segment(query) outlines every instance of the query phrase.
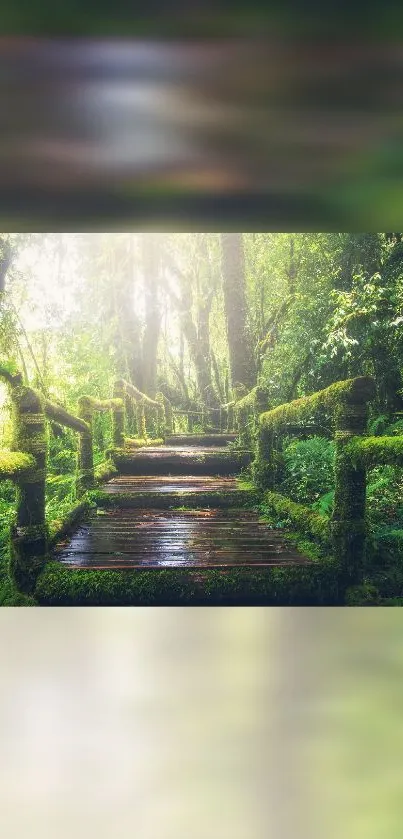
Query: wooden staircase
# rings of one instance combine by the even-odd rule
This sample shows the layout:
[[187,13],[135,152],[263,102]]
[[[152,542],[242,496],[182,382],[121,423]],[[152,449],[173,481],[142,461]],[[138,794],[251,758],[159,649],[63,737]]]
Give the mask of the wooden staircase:
[[76,530],[72,537],[57,545],[54,556],[64,565],[76,568],[111,569],[140,569],[168,567],[208,567],[217,568],[266,566],[308,563],[307,559],[285,540],[283,531],[269,528],[251,507],[255,497],[254,490],[242,484],[236,476],[250,461],[251,453],[234,451],[227,445],[234,440],[234,435],[209,434],[205,435],[178,435],[167,438],[166,445],[157,447],[129,448],[115,459],[120,475],[104,484],[102,504]]

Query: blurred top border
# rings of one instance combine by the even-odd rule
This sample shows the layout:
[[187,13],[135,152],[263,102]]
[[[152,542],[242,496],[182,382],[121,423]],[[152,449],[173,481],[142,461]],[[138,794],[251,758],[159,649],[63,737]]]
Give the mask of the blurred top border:
[[[352,39],[358,17],[363,21],[362,32],[376,32],[372,6],[349,10],[349,39],[304,39],[317,4],[310,2],[300,30],[293,20],[292,38],[278,37],[288,13],[273,12],[274,26],[270,37],[249,37],[221,37],[218,25],[212,38],[179,38],[175,26],[165,33],[176,38],[158,38],[159,28],[135,26],[135,32],[153,37],[130,37],[131,27],[127,25],[124,39],[117,36],[124,9],[117,3],[115,37],[40,37],[40,21],[36,37],[0,37],[0,226],[3,230],[136,229],[192,230],[400,230],[403,213],[403,47],[399,40]],[[266,16],[235,3],[232,13],[234,26],[247,17],[251,18],[242,31],[257,33]],[[99,24],[112,16],[103,2],[98,5],[98,36],[109,28]],[[389,23],[390,3],[377,12],[377,32],[386,32],[385,9]],[[82,35],[92,15],[69,3],[68,15],[83,14]],[[403,17],[403,8],[397,8],[392,27],[396,36]],[[200,18],[199,6],[191,4],[186,13],[195,22]],[[53,9],[48,21],[50,32],[56,32]]]

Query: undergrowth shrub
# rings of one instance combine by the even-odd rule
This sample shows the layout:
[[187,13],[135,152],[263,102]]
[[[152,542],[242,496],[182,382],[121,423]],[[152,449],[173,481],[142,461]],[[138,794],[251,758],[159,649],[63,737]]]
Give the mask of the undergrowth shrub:
[[[300,503],[311,505],[319,499],[332,491],[334,482],[333,469],[335,447],[333,442],[317,435],[305,440],[294,440],[285,445],[283,452],[283,479],[280,490],[283,494]],[[331,499],[328,500],[330,506]]]

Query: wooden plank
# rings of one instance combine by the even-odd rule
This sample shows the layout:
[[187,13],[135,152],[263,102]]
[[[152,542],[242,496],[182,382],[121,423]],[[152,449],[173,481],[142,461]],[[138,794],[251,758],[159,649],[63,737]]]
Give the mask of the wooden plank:
[[92,515],[87,525],[79,527],[72,539],[59,544],[55,556],[63,564],[73,567],[112,568],[123,567],[139,568],[150,567],[195,567],[265,566],[308,561],[292,546],[288,545],[281,530],[271,529],[261,522],[253,511],[229,510],[226,516],[219,510],[209,510],[163,511],[155,510],[130,511],[119,509],[102,516]]
[[77,417],[72,415],[61,406],[53,403],[45,399],[44,406],[45,413],[47,418],[55,421],[60,424],[79,432],[88,432],[90,428],[87,422]]
[[238,558],[234,555],[226,559],[222,557],[206,558],[199,554],[192,555],[188,554],[173,555],[167,554],[149,559],[136,555],[124,557],[104,554],[94,554],[89,557],[85,554],[75,556],[74,559],[68,556],[59,560],[64,565],[71,567],[102,569],[140,569],[165,567],[190,568],[209,568],[250,567],[271,567],[286,566],[290,564],[308,564],[307,560],[296,555],[290,555],[268,559],[254,555],[249,558],[242,553]]
[[228,456],[228,450],[223,447],[213,447],[208,448],[196,447],[165,447],[161,446],[128,450],[122,455],[116,455],[115,460],[118,469],[122,474],[139,475],[201,475],[217,476],[222,475],[234,475],[239,473],[241,468],[249,464],[251,459],[251,453],[247,452],[232,453]]
[[246,491],[239,488],[237,481],[234,477],[194,476],[146,476],[128,475],[126,476],[118,476],[103,485],[102,489],[110,495],[124,492],[156,493],[179,492],[222,492],[226,493]]
[[218,434],[212,433],[208,434],[196,434],[170,435],[165,438],[165,442],[167,446],[178,445],[192,446],[197,445],[206,447],[215,445],[222,446],[235,441],[237,436],[235,433],[216,433]]

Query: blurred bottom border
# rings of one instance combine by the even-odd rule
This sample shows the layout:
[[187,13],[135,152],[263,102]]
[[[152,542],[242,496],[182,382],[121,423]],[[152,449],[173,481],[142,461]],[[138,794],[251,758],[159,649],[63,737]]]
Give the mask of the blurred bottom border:
[[113,829],[120,837],[135,833],[143,839],[217,836],[244,839],[259,837],[398,837],[403,814],[401,750],[403,738],[400,705],[403,663],[402,620],[399,610],[359,609],[47,609],[39,610],[2,609],[0,614],[1,730],[0,790],[3,837],[19,837],[85,835],[109,836]]

